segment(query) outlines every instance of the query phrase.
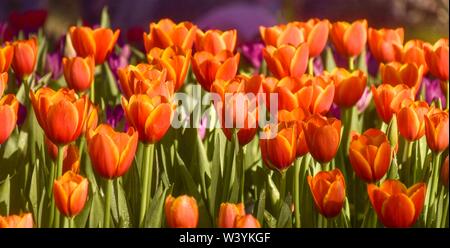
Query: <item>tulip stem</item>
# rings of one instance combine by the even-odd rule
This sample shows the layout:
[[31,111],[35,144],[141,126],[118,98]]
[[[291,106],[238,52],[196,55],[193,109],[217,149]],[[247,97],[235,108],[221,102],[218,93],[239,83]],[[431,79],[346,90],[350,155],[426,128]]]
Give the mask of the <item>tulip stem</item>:
[[350,71],[354,71],[354,65],[355,57],[353,56],[354,57],[350,57],[348,62],[349,64],[348,66]]
[[70,217],[69,220],[69,228],[75,228],[74,221],[74,217]]
[[104,223],[104,228],[110,228],[111,209],[110,209],[112,190],[113,184],[113,180],[109,179],[108,178],[106,183],[105,198],[105,204]]
[[[64,146],[58,146],[58,151],[57,162],[58,160],[57,169],[56,180],[60,177],[62,176],[63,163],[64,157]],[[54,227],[57,228],[60,226],[60,213],[57,211],[59,210],[55,208],[54,214],[55,212],[54,219]]]
[[294,189],[293,188],[294,195],[294,199],[295,223],[295,227],[300,229],[301,225],[300,214],[300,173],[303,159],[305,158],[301,157],[295,161],[294,169],[294,181],[293,185]]
[[280,195],[279,204],[279,208],[280,214],[281,212],[285,198],[286,194],[286,172],[284,171],[280,171],[281,178],[280,179]]
[[309,58],[308,63],[308,73],[313,76],[314,76],[314,58]]
[[150,192],[151,183],[152,177],[153,165],[154,145],[152,144],[145,144],[144,147],[144,157],[142,185],[142,195],[140,209],[139,225],[140,227],[144,227],[145,214],[146,212],[148,199]]
[[90,96],[91,102],[95,104],[95,83],[93,82],[91,82],[90,91]]
[[47,187],[48,191],[48,195],[50,196],[51,205],[50,210],[49,223],[49,227],[51,227],[53,226],[53,222],[55,211],[55,204],[52,189],[53,191],[53,185],[55,178],[55,166],[56,166],[53,160],[51,162],[49,175],[48,176],[48,185]]

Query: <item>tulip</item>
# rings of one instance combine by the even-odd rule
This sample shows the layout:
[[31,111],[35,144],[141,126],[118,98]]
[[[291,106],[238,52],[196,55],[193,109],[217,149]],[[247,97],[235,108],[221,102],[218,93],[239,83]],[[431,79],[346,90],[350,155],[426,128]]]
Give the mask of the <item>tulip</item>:
[[205,51],[214,55],[218,54],[225,50],[234,53],[237,37],[237,33],[236,29],[226,31],[214,30],[209,30],[204,32],[198,29],[196,33],[195,47],[197,52],[200,51]]
[[14,55],[12,61],[12,67],[16,75],[21,79],[28,76],[33,73],[36,65],[38,53],[37,48],[37,38],[33,36],[33,37],[27,40],[22,40],[16,41],[12,44],[14,49]]
[[190,22],[183,22],[176,24],[172,20],[168,19],[162,19],[157,23],[150,23],[149,27],[150,31],[148,34],[144,32],[143,36],[145,49],[147,53],[154,47],[158,47],[163,49],[172,46],[177,46],[187,53],[187,50],[192,49],[195,38],[197,27]]
[[119,177],[123,175],[127,172],[131,165],[135,156],[135,154],[138,142],[138,135],[133,128],[129,128],[126,133],[116,132],[111,126],[104,124],[100,124],[97,128],[89,130],[87,134],[87,143],[89,155],[90,156],[93,167],[98,174],[104,178],[111,179]]
[[426,43],[421,40],[410,40],[403,45],[394,45],[395,51],[395,56],[396,56],[395,60],[402,63],[402,64],[406,64],[410,63],[414,64],[419,68],[421,65],[423,69],[422,72],[424,76],[428,71],[428,67],[426,62],[425,55],[424,46],[428,43]]
[[441,174],[441,179],[443,183],[447,188],[449,184],[449,157],[447,154],[447,157],[445,159],[443,165],[442,163]]
[[415,94],[417,93],[420,88],[422,80],[423,70],[422,66],[418,67],[414,64],[411,63],[407,64],[401,64],[397,62],[392,62],[387,64],[380,64],[380,69],[381,79],[383,84],[389,84],[395,86],[401,84],[405,84],[409,87],[413,89]]
[[388,179],[382,183],[380,187],[373,184],[368,184],[367,189],[370,201],[378,216],[378,217],[384,226],[393,228],[409,227],[413,225],[418,218],[423,207],[426,193],[426,185],[423,183],[418,183],[407,189],[404,184],[397,180]]
[[389,124],[392,116],[400,110],[403,101],[414,101],[414,94],[408,86],[404,85],[396,85],[395,87],[387,84],[382,84],[376,88],[372,84],[372,88],[371,88],[376,109],[379,116],[386,124]]
[[337,119],[333,118],[328,118],[315,114],[305,120],[305,121],[302,125],[305,136],[306,142],[311,155],[312,155],[315,160],[321,163],[326,163],[332,160],[336,154],[339,147],[340,142],[341,126],[341,121]]
[[9,94],[0,99],[0,118],[1,122],[0,129],[0,145],[4,143],[8,138],[9,137],[16,126],[18,115],[19,103],[16,98],[14,94]]
[[228,51],[223,51],[216,55],[203,51],[195,53],[192,59],[192,69],[194,73],[197,80],[203,88],[205,90],[209,92],[212,84],[216,80],[223,80],[225,81],[233,79],[236,75],[238,68],[240,54],[238,53],[234,55]]
[[153,65],[158,66],[158,65],[167,70],[167,79],[174,81],[174,90],[176,91],[180,89],[183,85],[188,71],[191,58],[191,50],[189,50],[185,53],[180,49],[176,47],[170,47],[163,49],[156,47],[150,50],[147,56],[148,62]]
[[303,131],[302,124],[303,124],[305,119],[309,116],[309,113],[305,111],[301,108],[297,108],[290,112],[286,110],[280,110],[278,113],[278,121],[281,122],[285,122],[289,123],[292,122],[296,122],[297,124],[297,133],[298,131],[296,150],[296,157],[300,157],[308,153],[309,151],[308,147],[306,143],[305,135]]
[[447,111],[438,110],[438,111],[434,113],[430,113],[429,115],[425,115],[425,133],[428,146],[431,150],[438,153],[443,151],[447,149],[449,144],[449,115]]
[[166,198],[165,205],[165,209],[166,221],[168,226],[174,228],[197,228],[199,216],[197,204],[195,198],[184,195],[175,198],[170,195]]
[[72,43],[74,49],[79,57],[85,57],[92,56],[95,60],[96,65],[102,64],[112,51],[120,34],[120,30],[113,31],[107,28],[98,28],[93,30],[89,27],[86,27],[71,27],[69,30]]
[[334,82],[335,86],[334,103],[341,107],[348,108],[354,106],[362,96],[366,87],[367,79],[367,75],[360,70],[356,70],[352,72],[350,72],[345,69],[341,68],[337,68],[331,72],[331,76]]
[[429,111],[429,107],[427,103],[423,101],[418,101],[416,102],[404,103],[402,108],[399,111],[397,115],[397,123],[400,134],[408,141],[415,141],[421,138],[425,133],[425,117]]
[[237,228],[261,228],[261,226],[258,220],[250,214],[249,214],[242,216],[238,216],[235,221],[234,227]]
[[[45,136],[44,138],[44,142],[47,149],[47,152],[50,157],[53,161],[55,161],[57,160],[58,152],[58,146],[56,145],[48,139],[49,138]],[[63,157],[66,157],[67,153],[67,146],[64,146],[63,149]]]
[[85,90],[89,89],[94,80],[95,66],[95,62],[93,57],[89,56],[85,58],[80,57],[68,58],[63,58],[64,76],[66,81],[69,88],[73,89],[79,92],[85,91]]
[[381,179],[386,173],[390,165],[392,156],[391,146],[386,135],[381,131],[377,129],[368,129],[361,135],[357,134],[352,137],[349,150],[349,160],[357,176],[366,182],[375,182]]
[[24,213],[20,215],[0,216],[0,228],[33,228],[33,217],[31,213]]
[[[261,155],[263,160],[268,167],[270,169],[282,171],[286,170],[289,166],[291,166],[296,157],[297,145],[298,128],[296,123],[281,123],[276,126],[267,125],[264,129],[266,137],[261,137],[260,140]],[[274,133],[274,135],[270,134]]]
[[432,75],[444,81],[449,81],[449,44],[448,39],[443,39],[438,40],[433,46],[428,44],[424,45],[425,57],[426,62],[430,71]]
[[91,101],[88,100],[88,104],[85,124],[82,129],[82,134],[86,134],[86,131],[92,129],[96,128],[98,124],[98,107],[94,105]]
[[78,149],[74,144],[70,144],[67,148],[67,152],[64,156],[63,165],[63,171],[62,169],[63,174],[68,171],[72,171],[73,173],[78,174],[80,170],[80,154]]
[[367,39],[367,20],[358,20],[352,23],[342,22],[337,22],[332,24],[331,28],[330,37],[333,44],[338,53],[346,57],[354,57],[360,54],[365,47]]
[[383,28],[378,30],[373,28],[368,28],[368,43],[370,50],[372,54],[378,62],[384,62],[382,63],[394,61],[396,57],[395,48],[396,45],[401,46],[403,45],[404,37],[404,28],[390,29]]
[[66,88],[62,88],[56,91],[46,87],[39,89],[35,94],[31,89],[30,94],[31,100],[36,117],[45,134],[51,141],[57,145],[64,145],[75,141],[80,135],[85,124],[86,115],[88,107],[88,102],[86,94],[82,98],[78,98],[74,91]]
[[267,46],[263,51],[263,56],[269,70],[276,78],[280,79],[287,76],[296,77],[301,77],[305,72],[307,67],[309,54],[308,49],[308,43],[303,43],[297,47],[290,45],[283,45],[279,47]]
[[218,227],[223,228],[234,228],[235,226],[235,220],[240,217],[245,215],[244,203],[235,204],[229,203],[221,203],[219,212],[218,223]]
[[154,97],[152,98],[147,95],[140,94],[134,95],[128,100],[122,97],[122,105],[127,120],[137,131],[139,135],[139,140],[145,143],[156,143],[162,138],[170,127],[173,111],[171,104],[165,101],[160,97]]
[[308,44],[309,50],[309,57],[312,58],[319,56],[322,52],[326,45],[328,37],[329,31],[329,20],[320,20],[316,18],[308,20],[307,22],[299,22],[298,25],[303,28],[304,36]]
[[79,175],[78,175],[71,171],[68,171],[61,176],[61,177],[54,181],[53,192],[55,200],[56,205],[60,212],[64,215],[68,217],[73,217],[77,215],[81,212],[84,207],[88,194],[88,180]]
[[8,73],[6,72],[2,72],[4,73],[0,73],[0,98],[2,97],[4,92],[6,89],[8,85]]
[[13,59],[14,51],[14,47],[10,45],[7,45],[3,47],[0,47],[0,73],[6,72],[9,70],[11,63]]
[[308,176],[307,178],[308,182],[316,207],[321,214],[327,218],[332,218],[336,216],[340,213],[344,203],[346,195],[346,186],[344,177],[339,169],[335,169],[331,171],[322,171],[318,173],[314,176]]

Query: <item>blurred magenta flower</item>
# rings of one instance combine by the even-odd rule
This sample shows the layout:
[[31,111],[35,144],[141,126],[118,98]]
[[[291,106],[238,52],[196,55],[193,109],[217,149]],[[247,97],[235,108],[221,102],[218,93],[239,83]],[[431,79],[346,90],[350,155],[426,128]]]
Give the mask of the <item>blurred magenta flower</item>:
[[260,66],[263,58],[262,53],[264,46],[261,42],[251,42],[249,43],[245,43],[240,46],[242,53],[243,56],[251,63],[254,68],[259,69]]
[[337,104],[333,103],[330,108],[329,113],[328,111],[328,116],[334,117],[338,119],[341,119],[341,110],[339,106]]
[[371,53],[369,49],[367,49],[366,52],[366,57],[367,69],[370,76],[375,77],[377,76],[378,71],[379,67],[379,63],[377,62],[375,58]]
[[107,106],[106,111],[106,122],[114,128],[121,122],[124,116],[124,112],[122,106],[120,105],[114,106],[116,107]]
[[[108,61],[110,68],[114,75],[116,79],[117,82],[118,78],[118,69],[126,67],[128,64],[129,59],[131,55],[131,50],[129,46],[130,45],[125,45],[123,46],[122,46],[120,51],[119,54],[118,54],[114,52],[109,56]],[[120,88],[120,86],[118,83],[118,87]]]
[[51,78],[54,80],[56,80],[60,78],[63,72],[62,62],[61,64],[62,57],[60,53],[58,52],[54,52],[52,53],[48,53],[47,55],[45,67],[45,71],[48,73],[49,72],[53,73]]
[[[423,79],[422,87],[425,87],[425,99],[428,104],[431,104],[433,100],[437,99],[441,99],[442,106],[446,106],[446,98],[440,86],[440,80],[438,79],[432,79],[425,77]],[[420,91],[418,91],[418,94],[420,94]]]
[[22,126],[25,121],[25,120],[27,116],[27,109],[23,104],[19,102],[19,107],[18,111],[17,124],[18,126]]
[[372,98],[372,94],[370,88],[368,87],[366,87],[363,93],[363,94],[356,104],[357,109],[359,113],[360,113],[364,112],[366,108],[367,108],[370,103]]

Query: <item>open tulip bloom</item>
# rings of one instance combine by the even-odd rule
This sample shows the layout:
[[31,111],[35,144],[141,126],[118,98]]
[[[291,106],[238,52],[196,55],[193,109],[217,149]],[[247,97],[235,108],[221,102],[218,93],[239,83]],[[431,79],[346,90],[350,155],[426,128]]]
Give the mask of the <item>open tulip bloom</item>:
[[[449,139],[448,84],[448,39],[428,40],[406,39],[407,30],[402,27],[388,28],[378,27],[364,19],[348,22],[314,18],[259,27],[259,39],[249,41],[242,38],[238,27],[226,29],[207,29],[188,21],[177,23],[167,18],[148,24],[148,29],[137,34],[139,41],[119,37],[130,32],[111,27],[105,10],[101,25],[96,28],[81,25],[69,27],[62,45],[53,46],[52,39],[41,32],[35,35],[26,30],[4,42],[2,30],[0,49],[0,227],[159,227],[182,228],[362,227],[449,227],[448,154]],[[374,75],[368,74],[368,63],[379,72]],[[348,61],[342,64],[337,58]]]

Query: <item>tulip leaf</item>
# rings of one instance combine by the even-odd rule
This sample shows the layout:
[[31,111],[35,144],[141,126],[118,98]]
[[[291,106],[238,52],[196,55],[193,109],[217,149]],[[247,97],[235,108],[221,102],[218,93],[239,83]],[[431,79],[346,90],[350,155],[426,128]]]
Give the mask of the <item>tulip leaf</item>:
[[34,217],[37,222],[36,223],[37,226],[42,227],[42,222],[44,206],[45,202],[46,194],[45,188],[42,188],[41,196],[38,207],[38,211],[37,216],[35,215]]
[[6,142],[6,143],[2,145],[2,149],[4,147],[3,155],[3,159],[9,159],[12,155],[13,154],[18,151],[19,148],[18,147],[19,135],[23,133],[27,138],[28,134],[25,132],[20,132],[20,134],[19,133],[18,129],[16,128],[11,134],[9,138]]
[[110,23],[110,19],[108,11],[108,7],[106,6],[104,6],[101,13],[101,17],[100,26],[104,28],[110,28],[111,24]]
[[266,200],[266,196],[265,183],[263,187],[260,191],[260,192],[259,196],[257,200],[257,204],[255,204],[254,214],[255,216],[262,225],[264,218],[265,204]]
[[277,220],[275,219],[271,213],[266,210],[264,212],[264,219],[267,224],[269,228],[275,228],[277,224]]
[[292,216],[292,212],[290,207],[292,200],[291,202],[291,197],[288,196],[282,203],[282,204],[279,216],[277,222],[277,226],[278,228],[282,228],[291,227],[292,225],[292,220],[291,222]]
[[367,61],[366,53],[366,49],[363,49],[361,53],[358,57],[357,68],[362,71],[367,75],[368,74]]
[[201,199],[202,197],[198,190],[197,186],[191,175],[188,170],[183,161],[179,155],[177,151],[176,153],[176,161],[178,169],[177,170],[183,180],[183,183],[185,191],[196,198],[197,199]]
[[119,93],[115,77],[114,76],[108,63],[104,63],[103,68],[106,78],[108,82],[108,87],[110,94],[110,96],[115,98],[116,99],[118,98],[116,97]]
[[37,72],[41,73],[44,71],[47,55],[48,48],[48,44],[47,41],[43,35],[43,33],[42,29],[39,30],[38,39],[38,48],[37,61],[36,68]]
[[[211,181],[209,189],[209,208],[211,211],[212,216],[216,216],[217,209],[220,204],[222,189],[219,185],[222,185],[222,177],[221,173],[222,161],[220,157],[221,148],[220,139],[217,130],[214,133],[214,144],[212,164]],[[215,217],[213,220],[214,221]]]
[[[75,226],[79,228],[81,228],[86,227],[86,223],[87,223],[90,212],[93,202],[93,197],[89,197],[82,211],[75,217],[74,222]],[[91,192],[90,195],[92,195]]]
[[130,227],[131,225],[131,218],[130,218],[128,205],[126,199],[126,194],[122,186],[122,181],[120,178],[115,180],[115,191],[116,195],[118,212],[119,216],[119,226],[122,227]]
[[334,70],[337,67],[333,56],[333,53],[330,47],[327,47],[325,50],[325,67],[326,71],[332,72],[330,71]]
[[98,191],[94,193],[93,194],[93,198],[89,216],[89,227],[94,228],[96,228],[102,225],[104,217],[104,211],[103,200]]
[[[36,160],[36,162],[33,167],[33,170],[31,178],[29,194],[29,199],[32,207],[33,215],[33,216],[37,216],[38,214],[38,200],[40,199],[38,196],[38,192],[37,173],[38,169],[39,171],[40,164],[40,160]],[[26,166],[30,166],[30,164],[29,164]]]
[[10,205],[10,191],[11,193],[10,177],[8,174],[6,178],[2,183],[1,181],[0,186],[0,215],[9,215]]
[[149,206],[148,212],[147,212],[145,221],[146,225],[144,226],[154,228],[162,227],[162,224],[163,216],[165,216],[164,211],[164,206],[167,193],[170,188],[165,188],[164,191],[161,184],[160,184]]

